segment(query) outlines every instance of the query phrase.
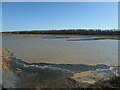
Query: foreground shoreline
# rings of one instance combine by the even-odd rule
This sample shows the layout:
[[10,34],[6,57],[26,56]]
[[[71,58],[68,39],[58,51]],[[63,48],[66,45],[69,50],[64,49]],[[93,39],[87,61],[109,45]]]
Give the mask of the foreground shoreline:
[[[117,75],[116,71],[117,67],[116,66],[112,67],[109,66],[104,64],[92,65],[74,64],[59,64],[41,63],[28,63],[16,58],[17,57],[13,57],[7,49],[2,49],[2,53],[3,61],[2,67],[3,71],[3,86],[6,88],[11,88],[9,87],[16,88],[85,88],[89,87],[97,82],[102,81],[100,80],[104,81],[108,80],[111,78],[116,76]],[[8,80],[12,79],[12,82]]]

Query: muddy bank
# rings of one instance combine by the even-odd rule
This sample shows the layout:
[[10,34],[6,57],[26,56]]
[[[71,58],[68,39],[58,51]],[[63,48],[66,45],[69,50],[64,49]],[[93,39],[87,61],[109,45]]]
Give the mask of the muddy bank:
[[36,89],[43,88],[74,88],[89,87],[89,85],[93,84],[102,80],[107,80],[116,75],[116,68],[118,68],[114,66],[110,66],[103,64],[93,65],[75,64],[61,64],[43,63],[29,63],[25,62],[22,60],[15,57],[6,49],[1,49],[2,51],[2,63],[3,61],[2,68],[3,73],[2,71],[3,86],[6,88],[38,88]]
[[109,37],[104,37],[106,38],[93,38],[81,39],[68,39],[65,41],[83,41],[96,40],[103,40],[107,39],[112,40],[120,40],[118,37],[111,37],[113,38]]

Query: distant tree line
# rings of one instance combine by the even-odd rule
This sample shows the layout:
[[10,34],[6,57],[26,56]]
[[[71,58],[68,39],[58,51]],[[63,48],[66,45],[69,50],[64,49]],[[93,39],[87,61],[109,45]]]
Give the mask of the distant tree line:
[[95,29],[97,30],[93,29],[88,29],[90,30],[82,29],[70,29],[66,30],[50,30],[40,31],[42,30],[34,31],[20,31],[6,32],[2,32],[5,33],[18,34],[70,34],[83,35],[119,35],[120,30],[119,32],[119,30],[113,30],[115,29],[111,30],[105,30]]

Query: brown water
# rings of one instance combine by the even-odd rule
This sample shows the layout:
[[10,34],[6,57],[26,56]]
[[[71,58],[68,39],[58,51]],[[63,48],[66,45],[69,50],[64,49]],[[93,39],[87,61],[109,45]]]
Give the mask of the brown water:
[[[90,37],[76,36],[70,36],[70,38],[66,38],[66,36],[59,36],[64,38],[57,38],[55,39],[54,37],[58,37],[58,36],[54,36],[36,35],[37,36],[33,35],[34,36],[28,35],[5,35],[2,37],[3,43],[2,41],[3,48],[6,48],[12,52],[14,56],[28,62],[37,62],[35,63],[41,62],[58,63],[62,63],[69,64],[67,63],[73,64],[74,63],[81,64],[100,64],[100,63],[113,65],[117,65],[118,61],[118,40],[111,40],[105,39],[107,40],[101,40],[75,41],[65,41],[68,39],[88,38]],[[53,38],[50,38],[48,37],[52,37]]]

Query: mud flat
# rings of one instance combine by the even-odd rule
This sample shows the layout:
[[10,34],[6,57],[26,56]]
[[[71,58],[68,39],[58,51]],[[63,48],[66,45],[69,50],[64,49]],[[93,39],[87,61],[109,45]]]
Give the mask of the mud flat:
[[114,37],[110,38],[111,37],[107,37],[103,38],[94,38],[82,39],[68,39],[65,41],[82,41],[95,40],[103,40],[107,39],[114,40],[119,40],[119,38],[118,37]]
[[44,36],[43,39],[62,39],[71,38],[69,36]]
[[112,77],[116,76],[117,75],[116,68],[118,67],[114,66],[110,66],[103,64],[93,65],[75,64],[62,64],[44,63],[29,63],[25,62],[22,60],[15,57],[6,49],[1,49],[2,51],[2,71],[2,77],[3,81],[2,85],[6,88],[33,88],[37,89],[44,88],[79,88],[88,87],[96,82],[107,80],[108,80]]

